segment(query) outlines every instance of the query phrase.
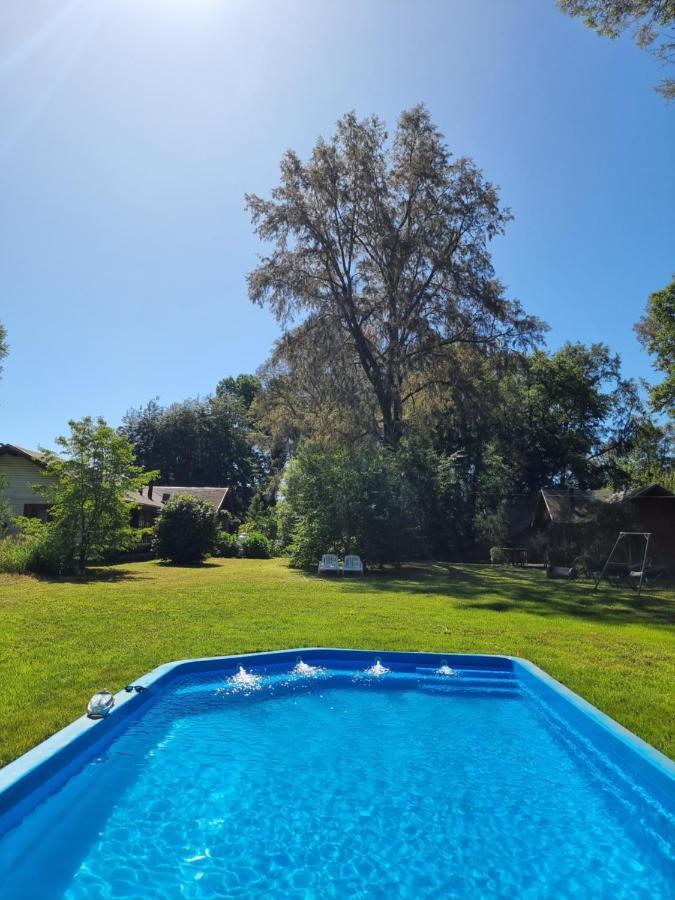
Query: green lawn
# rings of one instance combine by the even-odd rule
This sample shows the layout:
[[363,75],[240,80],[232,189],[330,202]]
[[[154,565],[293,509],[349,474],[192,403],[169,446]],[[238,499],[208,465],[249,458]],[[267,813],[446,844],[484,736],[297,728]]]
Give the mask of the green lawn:
[[102,687],[115,691],[158,664],[179,658],[312,645],[418,650],[502,653],[528,658],[664,752],[675,755],[675,595],[648,590],[639,601],[633,592],[602,587],[597,595],[587,585],[548,582],[543,572],[461,565],[436,565],[355,580],[315,578],[288,569],[284,561],[217,560],[195,568],[167,567],[155,562],[130,564],[98,570],[86,579],[51,581],[0,575],[0,763],[5,763],[82,713],[91,694]]

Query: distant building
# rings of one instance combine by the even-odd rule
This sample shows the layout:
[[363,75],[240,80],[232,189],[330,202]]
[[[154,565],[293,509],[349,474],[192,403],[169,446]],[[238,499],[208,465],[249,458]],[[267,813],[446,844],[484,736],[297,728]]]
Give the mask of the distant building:
[[[13,515],[47,520],[49,507],[45,498],[34,487],[47,479],[44,473],[45,461],[40,452],[5,443],[0,445],[0,475],[6,479],[7,485],[4,494],[8,501]],[[227,487],[201,487],[162,485],[151,485],[141,491],[127,495],[127,500],[134,504],[131,514],[131,525],[138,528],[150,526],[161,509],[172,496],[190,495],[208,502],[218,514],[231,508],[231,490]]]
[[34,486],[44,480],[44,464],[42,453],[10,444],[0,444],[0,474],[7,482],[4,494],[9,503],[13,516],[24,516],[46,520],[48,513],[48,505],[44,497],[35,490]]
[[675,494],[659,484],[652,484],[629,491],[615,492],[609,489],[586,491],[571,489],[541,489],[537,496],[531,522],[531,535],[545,535],[552,546],[572,537],[579,526],[592,526],[598,517],[600,505],[616,504],[618,509],[625,513],[631,530],[650,532],[653,549],[667,560],[675,560]]
[[231,511],[231,490],[227,487],[195,487],[191,486],[151,485],[128,498],[134,501],[136,505],[132,512],[132,527],[145,527],[151,525],[162,507],[173,497],[189,495],[207,502],[219,514],[226,511]]

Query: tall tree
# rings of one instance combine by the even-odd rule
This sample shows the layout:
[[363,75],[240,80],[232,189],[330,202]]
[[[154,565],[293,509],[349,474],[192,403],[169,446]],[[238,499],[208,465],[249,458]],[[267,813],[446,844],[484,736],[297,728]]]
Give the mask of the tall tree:
[[520,488],[530,490],[553,485],[597,487],[605,483],[610,474],[613,459],[628,449],[644,418],[644,411],[635,382],[622,378],[620,357],[603,344],[567,344],[553,354],[538,350],[526,358],[523,365],[500,381],[500,399],[497,418],[493,432],[503,458],[509,460],[514,481]]
[[231,402],[239,404],[243,411],[249,411],[260,391],[261,386],[259,380],[255,375],[247,374],[241,374],[235,377],[228,377],[221,379],[217,386],[215,391],[216,397],[223,399],[227,399]]
[[397,444],[402,436],[405,410],[412,398],[437,382],[437,362],[455,344],[466,343],[485,348],[529,344],[541,332],[541,323],[525,315],[517,301],[507,299],[495,275],[488,247],[490,240],[503,231],[511,213],[500,206],[497,192],[468,158],[453,159],[423,105],[402,113],[391,142],[383,124],[376,116],[359,122],[354,112],[342,117],[332,138],[318,141],[307,164],[289,150],[281,161],[281,181],[269,200],[247,194],[247,202],[257,236],[271,244],[271,251],[248,277],[250,299],[271,309],[286,330],[276,356],[302,357],[318,382],[326,372],[342,402],[357,402],[376,411],[375,427],[388,443]]
[[46,465],[44,473],[49,478],[39,487],[50,503],[49,535],[59,555],[64,570],[75,568],[82,571],[90,560],[98,559],[107,552],[118,549],[130,541],[130,510],[132,505],[127,498],[158,473],[147,472],[135,465],[133,449],[126,436],[119,434],[102,419],[93,420],[88,416],[80,421],[69,421],[70,435],[57,438],[56,442],[63,455],[44,450]]
[[664,374],[664,380],[650,389],[650,398],[652,406],[656,412],[665,412],[672,418],[675,413],[675,276],[668,286],[659,291],[652,293],[648,299],[646,312],[635,327],[640,341],[647,351],[653,355],[655,368]]
[[[591,28],[601,35],[615,38],[628,29],[632,29],[637,45],[644,49],[650,49],[664,65],[671,65],[675,60],[675,3],[671,0],[557,0],[561,10],[571,16],[579,17]],[[675,100],[675,78],[669,75],[662,79],[656,89],[669,101]]]

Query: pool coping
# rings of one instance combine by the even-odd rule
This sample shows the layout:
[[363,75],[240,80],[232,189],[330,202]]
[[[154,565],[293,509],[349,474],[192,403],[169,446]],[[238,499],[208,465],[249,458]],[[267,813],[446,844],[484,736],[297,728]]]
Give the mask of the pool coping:
[[372,662],[376,656],[386,663],[421,667],[439,665],[443,662],[459,668],[498,668],[512,672],[532,689],[544,695],[570,723],[604,751],[622,768],[630,770],[675,806],[675,762],[634,734],[528,660],[506,655],[416,652],[347,648],[302,647],[280,650],[178,660],[163,664],[138,678],[132,683],[146,689],[141,692],[128,692],[124,689],[115,694],[115,706],[105,718],[93,720],[83,715],[0,769],[0,836],[28,812],[31,796],[53,778],[60,777],[65,780],[85,763],[84,754],[94,752],[96,746],[110,740],[133,712],[139,710],[162,688],[178,677],[195,672],[233,668],[248,663],[254,666],[294,663],[300,655],[308,661],[349,661]]

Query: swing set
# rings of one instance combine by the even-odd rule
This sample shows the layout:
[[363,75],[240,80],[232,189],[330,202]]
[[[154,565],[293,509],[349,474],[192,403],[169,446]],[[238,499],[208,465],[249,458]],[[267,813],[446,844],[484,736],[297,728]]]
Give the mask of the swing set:
[[[601,581],[605,576],[620,545],[626,550],[627,562],[620,567],[626,572],[629,578],[640,576],[637,586],[637,594],[640,595],[647,572],[648,564],[648,556],[651,536],[651,532],[619,532],[618,536],[606,561],[595,583],[594,590],[597,590]],[[642,553],[633,558],[633,550],[635,542],[630,539],[639,538],[644,541],[644,548]],[[640,562],[641,555],[641,564],[639,570],[633,570],[634,563]],[[661,568],[655,570],[660,572]]]

